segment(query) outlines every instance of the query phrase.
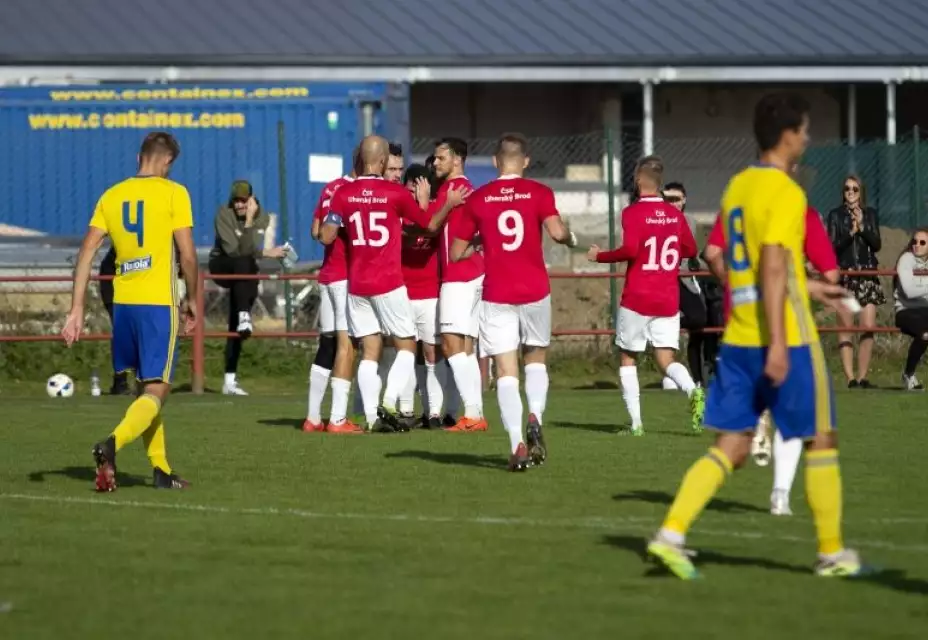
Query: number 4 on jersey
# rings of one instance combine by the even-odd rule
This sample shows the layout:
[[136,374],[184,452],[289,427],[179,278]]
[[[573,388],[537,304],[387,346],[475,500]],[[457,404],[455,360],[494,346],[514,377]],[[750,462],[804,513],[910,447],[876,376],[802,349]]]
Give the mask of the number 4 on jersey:
[[[140,248],[144,246],[144,201],[139,200],[133,203],[129,201],[124,201],[122,205],[122,221],[124,229],[129,233],[134,233],[137,238],[137,243]],[[135,208],[135,223],[132,222],[132,209]]]

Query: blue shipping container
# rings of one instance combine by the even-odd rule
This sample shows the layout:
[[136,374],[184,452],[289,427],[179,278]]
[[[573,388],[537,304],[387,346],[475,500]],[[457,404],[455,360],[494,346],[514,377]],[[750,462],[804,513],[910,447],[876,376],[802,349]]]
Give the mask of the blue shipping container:
[[[57,236],[82,236],[97,199],[108,186],[134,173],[139,142],[151,130],[170,130],[181,143],[181,155],[170,176],[189,188],[194,209],[195,239],[199,247],[213,244],[213,219],[217,208],[227,200],[231,183],[238,178],[249,180],[264,207],[278,214],[277,243],[292,237],[302,260],[321,259],[321,247],[310,238],[312,214],[325,180],[349,171],[351,153],[367,126],[393,140],[408,142],[408,89],[405,85],[320,83],[297,85],[115,85],[0,88],[0,222]],[[278,125],[283,122],[287,203],[285,220],[282,216]]]

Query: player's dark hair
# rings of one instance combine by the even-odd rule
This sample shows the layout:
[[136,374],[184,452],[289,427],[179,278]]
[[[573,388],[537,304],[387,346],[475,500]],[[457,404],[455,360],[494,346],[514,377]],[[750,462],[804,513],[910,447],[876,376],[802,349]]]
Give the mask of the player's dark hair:
[[642,175],[647,176],[659,189],[663,183],[663,177],[664,167],[662,159],[656,155],[649,155],[640,159],[636,165],[635,176]]
[[683,183],[674,181],[675,182],[669,182],[664,185],[663,190],[668,191],[672,190],[679,191],[683,194],[684,198],[686,195],[686,191]]
[[157,155],[169,155],[172,162],[178,158],[180,154],[180,146],[175,137],[171,133],[160,131],[156,131],[146,135],[140,147],[139,156],[144,159]]
[[397,143],[389,143],[389,155],[397,157],[403,157],[403,149],[401,145]]
[[529,146],[527,138],[522,133],[513,132],[509,132],[503,134],[499,139],[496,146],[495,155],[498,158],[514,154],[518,154],[524,156],[528,155]]
[[447,146],[452,153],[461,159],[462,163],[466,160],[468,153],[468,145],[463,139],[454,137],[445,137],[436,142],[436,148],[442,146]]
[[798,131],[801,127],[810,110],[810,106],[807,100],[799,94],[792,92],[779,92],[764,96],[756,105],[754,117],[754,133],[756,141],[761,152],[769,151],[778,145],[785,131]]
[[849,174],[842,183],[842,203],[846,201],[846,196],[844,190],[845,185],[849,181],[855,182],[859,190],[859,202],[862,210],[866,210],[866,188],[864,183],[858,174]]
[[414,181],[420,178],[425,178],[429,182],[433,199],[437,192],[436,178],[434,172],[426,165],[414,163],[408,166],[402,177],[402,184],[405,186]]

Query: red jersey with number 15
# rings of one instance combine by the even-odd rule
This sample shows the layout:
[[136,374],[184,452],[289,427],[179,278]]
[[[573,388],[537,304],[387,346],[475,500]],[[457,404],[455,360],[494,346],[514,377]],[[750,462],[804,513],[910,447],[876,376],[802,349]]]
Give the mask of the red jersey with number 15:
[[[450,212],[440,233],[439,249],[441,264],[441,282],[468,282],[476,279],[484,274],[484,257],[479,251],[475,251],[469,258],[458,262],[450,262],[450,247],[455,237],[459,237],[458,229],[462,221],[463,207],[458,207]],[[472,188],[471,182],[464,176],[459,176],[445,181],[439,189],[435,201],[430,205],[429,212],[433,215],[443,207],[446,201],[448,191],[452,188]]]
[[[340,232],[333,243],[325,246],[322,266],[318,274],[318,283],[323,284],[329,284],[347,279],[348,274],[345,241],[345,235]],[[346,175],[329,182],[323,189],[314,212],[314,220],[322,221],[329,210],[332,197],[341,185],[354,181],[351,177]]]
[[642,198],[622,211],[621,220],[623,234],[621,248],[600,253],[596,261],[603,263],[628,261],[628,265],[621,302],[621,306],[645,316],[658,317],[671,317],[679,314],[679,266],[682,259],[697,256],[697,245],[684,215],[678,209],[656,196]]
[[340,216],[347,238],[348,292],[353,295],[368,297],[385,294],[404,286],[401,258],[402,224],[404,220],[425,227],[429,226],[430,216],[420,208],[418,204],[405,187],[389,182],[378,176],[361,176],[351,183],[341,185],[332,198],[329,211]]
[[515,175],[504,175],[476,190],[462,208],[459,225],[455,229],[456,237],[470,241],[479,232],[483,243],[486,273],[483,285],[483,300],[501,304],[529,304],[543,299],[550,294],[550,283],[543,255],[543,221],[549,217],[558,215],[553,191],[541,183]]

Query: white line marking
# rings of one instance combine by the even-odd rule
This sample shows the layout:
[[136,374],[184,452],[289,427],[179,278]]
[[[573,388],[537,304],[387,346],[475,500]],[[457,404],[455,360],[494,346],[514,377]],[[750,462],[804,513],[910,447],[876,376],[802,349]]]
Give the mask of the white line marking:
[[[658,524],[654,517],[542,519],[487,516],[463,517],[408,514],[388,514],[339,512],[325,513],[292,508],[261,507],[253,508],[233,508],[214,505],[152,502],[96,497],[53,496],[30,494],[0,493],[0,499],[58,504],[99,505],[154,510],[168,510],[237,515],[286,516],[309,519],[350,520],[362,520],[388,522],[442,523],[559,528],[574,528],[600,530],[622,531],[647,534],[653,533]],[[709,530],[698,528],[693,532],[697,536],[720,538],[758,540],[770,540],[782,542],[814,544],[814,539],[806,537],[762,532],[721,530]],[[858,541],[860,547],[906,552],[928,553],[928,545],[920,544],[908,545],[872,540]]]

